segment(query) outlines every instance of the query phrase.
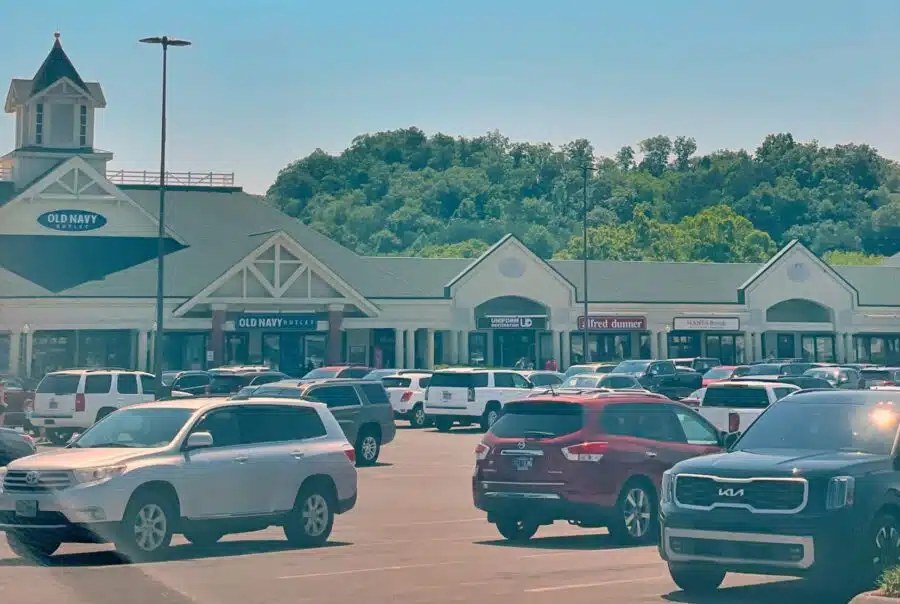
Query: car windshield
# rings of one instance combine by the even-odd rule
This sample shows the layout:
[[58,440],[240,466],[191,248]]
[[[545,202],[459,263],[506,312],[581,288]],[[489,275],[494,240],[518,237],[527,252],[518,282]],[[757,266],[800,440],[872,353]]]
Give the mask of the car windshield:
[[317,379],[326,379],[333,378],[337,376],[340,370],[331,368],[319,368],[311,371],[304,375],[303,378],[308,380]]
[[708,370],[703,376],[704,379],[724,379],[729,377],[733,374],[733,369],[724,367],[719,367]]
[[806,370],[803,375],[804,376],[822,379],[833,383],[837,382],[839,370],[835,369],[816,368],[812,369]]
[[564,375],[564,379],[568,379],[572,376],[592,372],[592,368],[588,366],[579,365],[575,365],[568,368]]
[[780,375],[782,366],[781,365],[764,363],[764,364],[751,365],[745,375],[749,376],[762,375]]
[[627,373],[625,374],[643,373],[650,364],[650,361],[642,360],[624,361],[618,364],[613,371],[615,373]]
[[596,388],[603,376],[583,375],[576,375],[565,381],[562,386],[564,388]]
[[774,404],[756,420],[737,443],[735,450],[754,451],[769,449],[795,449],[857,452],[888,456],[892,448],[900,416],[900,394],[874,391],[844,391],[848,396],[837,396],[831,393],[810,393],[793,396]]
[[179,374],[178,372],[164,372],[162,375],[162,381],[163,385],[168,386],[172,385]]
[[195,410],[188,408],[160,407],[141,407],[143,408],[124,409],[114,412],[87,430],[72,443],[71,448],[156,448],[165,446],[170,443],[193,414]]

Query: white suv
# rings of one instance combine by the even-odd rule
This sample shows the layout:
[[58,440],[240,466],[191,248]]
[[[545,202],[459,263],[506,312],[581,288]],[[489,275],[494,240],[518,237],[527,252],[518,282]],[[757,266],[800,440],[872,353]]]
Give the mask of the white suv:
[[440,432],[448,432],[456,421],[465,427],[478,421],[486,432],[499,417],[503,406],[506,402],[528,397],[534,385],[516,371],[507,370],[464,369],[449,369],[434,372],[426,392],[425,401],[425,414],[432,421]]
[[33,409],[29,419],[35,428],[45,428],[47,438],[55,444],[65,444],[73,434],[83,431],[110,413],[122,407],[155,400],[154,376],[141,372],[112,369],[76,369],[49,373],[41,380],[36,390]]
[[50,557],[63,542],[111,542],[132,561],[161,557],[177,532],[196,545],[211,545],[227,534],[262,530],[271,525],[282,526],[287,539],[298,546],[322,545],[330,535],[335,515],[354,508],[357,497],[356,455],[335,418],[322,403],[276,399],[245,401],[193,398],[137,405],[112,413],[64,448],[17,459],[0,472],[0,531],[5,531],[10,548],[20,556],[39,559]]

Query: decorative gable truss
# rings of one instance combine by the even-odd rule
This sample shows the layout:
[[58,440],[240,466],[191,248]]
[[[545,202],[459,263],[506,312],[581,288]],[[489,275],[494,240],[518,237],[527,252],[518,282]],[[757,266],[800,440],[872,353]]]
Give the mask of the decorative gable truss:
[[73,167],[69,171],[62,173],[59,177],[52,181],[43,189],[35,192],[33,196],[47,199],[106,199],[110,200],[118,198],[116,194],[110,191],[102,184],[85,171],[77,167]]
[[198,304],[211,304],[254,305],[277,304],[282,305],[291,303],[316,305],[338,303],[354,305],[369,316],[379,315],[379,309],[306,251],[290,237],[278,232],[197,295],[176,310],[175,316],[182,316]]

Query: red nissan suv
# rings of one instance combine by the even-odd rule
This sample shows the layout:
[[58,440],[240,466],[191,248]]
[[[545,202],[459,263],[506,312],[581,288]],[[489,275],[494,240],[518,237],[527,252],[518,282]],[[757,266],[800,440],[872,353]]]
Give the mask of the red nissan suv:
[[539,527],[561,519],[585,528],[607,527],[614,540],[624,545],[653,543],[657,533],[658,495],[663,473],[678,462],[691,457],[721,452],[725,435],[692,409],[660,395],[616,392],[579,396],[545,396],[507,403],[501,416],[475,449],[476,465],[473,477],[474,503],[507,540],[530,540]]

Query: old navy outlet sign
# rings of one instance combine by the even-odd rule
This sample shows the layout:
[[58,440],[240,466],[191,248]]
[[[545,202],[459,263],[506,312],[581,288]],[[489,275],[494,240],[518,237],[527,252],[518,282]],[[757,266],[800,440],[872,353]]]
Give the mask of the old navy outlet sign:
[[261,329],[276,330],[313,331],[317,329],[318,320],[316,314],[291,314],[269,313],[245,313],[238,316],[235,321],[235,329],[240,330],[248,330]]
[[41,214],[37,219],[38,223],[46,228],[57,231],[76,232],[90,231],[102,228],[107,224],[107,219],[102,215],[94,212],[83,210],[56,210]]

